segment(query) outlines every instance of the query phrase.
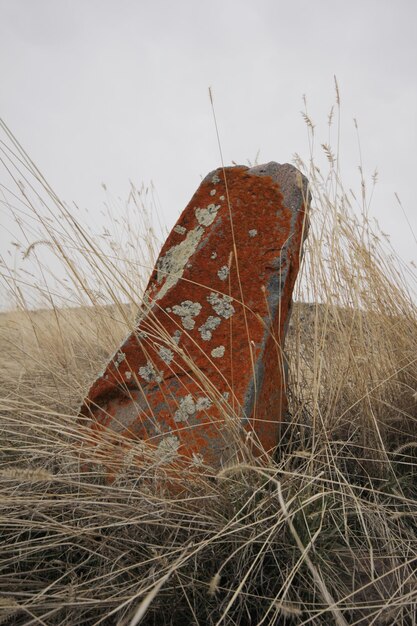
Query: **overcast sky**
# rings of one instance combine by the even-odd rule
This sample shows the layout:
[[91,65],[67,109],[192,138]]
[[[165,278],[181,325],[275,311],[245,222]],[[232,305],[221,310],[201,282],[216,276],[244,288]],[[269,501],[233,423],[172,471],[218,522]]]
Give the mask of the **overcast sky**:
[[[105,182],[115,196],[127,197],[130,179],[137,184],[153,182],[159,194],[164,222],[171,228],[205,174],[220,164],[207,87],[213,88],[225,162],[245,163],[260,151],[260,161],[290,162],[295,152],[308,156],[306,129],[300,113],[303,93],[307,95],[310,113],[317,125],[318,142],[327,140],[326,117],[334,100],[333,74],[337,76],[342,96],[342,166],[347,182],[358,186],[357,167],[359,161],[352,118],[358,119],[366,176],[378,168],[379,181],[372,209],[405,261],[417,260],[416,245],[405,218],[393,197],[398,192],[413,228],[417,232],[416,186],[417,38],[417,1],[409,0],[207,0],[0,0],[0,114],[60,196],[87,208],[99,223],[104,193],[100,183]],[[6,252],[13,235],[2,230],[1,251]]]

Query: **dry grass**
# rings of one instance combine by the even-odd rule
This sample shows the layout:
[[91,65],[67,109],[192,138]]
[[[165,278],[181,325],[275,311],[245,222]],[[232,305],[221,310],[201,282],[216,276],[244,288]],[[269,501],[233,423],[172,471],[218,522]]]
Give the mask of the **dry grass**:
[[[291,420],[283,429],[281,445],[266,467],[253,462],[223,469],[214,480],[201,476],[179,497],[165,492],[160,479],[163,470],[152,456],[138,469],[134,448],[113,484],[107,484],[103,467],[85,471],[80,463],[81,434],[73,419],[88,385],[133,324],[145,276],[141,268],[150,266],[157,246],[148,221],[144,232],[133,227],[131,214],[117,241],[92,238],[53,193],[10,136],[9,169],[16,181],[25,177],[24,187],[6,202],[22,222],[27,258],[38,264],[37,281],[32,292],[43,309],[32,310],[26,302],[28,275],[3,266],[5,280],[18,308],[0,316],[1,446],[0,623],[80,626],[152,624],[250,625],[310,624],[415,625],[417,601],[417,323],[416,306],[408,290],[415,280],[392,254],[369,216],[364,182],[359,213],[351,208],[352,196],[344,191],[330,141],[323,146],[329,169],[322,175],[313,159],[309,166],[296,162],[309,175],[314,202],[309,236],[287,343]],[[130,199],[139,210],[146,194],[133,191]],[[62,296],[52,308],[54,291]],[[314,124],[309,124],[310,139],[314,140]],[[53,282],[45,273],[53,267]]]

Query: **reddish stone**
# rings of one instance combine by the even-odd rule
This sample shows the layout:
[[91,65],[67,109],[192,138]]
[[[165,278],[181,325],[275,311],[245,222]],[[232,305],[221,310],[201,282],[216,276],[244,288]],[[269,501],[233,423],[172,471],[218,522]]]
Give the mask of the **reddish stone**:
[[249,169],[243,166],[215,170],[205,178],[165,242],[149,282],[135,332],[128,337],[110,361],[104,373],[92,385],[81,411],[96,439],[108,431],[118,433],[129,439],[145,441],[160,453],[161,463],[186,458],[193,464],[218,468],[234,459],[243,439],[251,440],[254,453],[271,452],[278,443],[280,422],[287,408],[282,348],[303,241],[306,231],[307,181],[293,166],[271,163]]

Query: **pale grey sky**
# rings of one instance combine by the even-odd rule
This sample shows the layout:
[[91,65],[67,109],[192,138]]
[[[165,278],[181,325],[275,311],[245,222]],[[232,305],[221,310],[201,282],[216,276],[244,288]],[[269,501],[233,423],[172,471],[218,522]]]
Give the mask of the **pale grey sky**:
[[[417,1],[411,0],[232,0],[0,0],[0,114],[60,196],[88,208],[98,225],[104,193],[100,183],[104,181],[115,196],[127,197],[130,178],[138,185],[153,181],[159,193],[165,223],[170,229],[205,174],[220,164],[207,87],[213,88],[225,162],[245,163],[260,151],[260,161],[290,162],[295,152],[308,156],[306,129],[300,114],[303,93],[307,95],[311,116],[317,124],[317,141],[327,141],[326,118],[334,99],[333,74],[338,78],[342,99],[342,167],[347,183],[358,186],[357,167],[359,160],[352,118],[358,119],[366,177],[378,168],[380,178],[371,209],[406,262],[417,260],[416,245],[406,221],[393,196],[397,191],[416,233],[417,223],[415,180],[417,144],[417,36]],[[2,253],[8,250],[12,235],[3,230],[0,243]]]

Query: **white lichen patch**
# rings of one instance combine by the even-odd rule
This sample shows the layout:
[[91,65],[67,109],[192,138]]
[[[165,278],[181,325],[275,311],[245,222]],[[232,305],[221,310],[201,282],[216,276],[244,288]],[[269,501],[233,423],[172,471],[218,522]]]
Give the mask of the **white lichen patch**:
[[211,356],[214,358],[220,358],[224,356],[225,350],[225,346],[219,346],[211,351]]
[[195,325],[195,321],[193,318],[197,316],[200,312],[202,307],[200,303],[187,300],[178,305],[174,305],[172,309],[173,313],[181,317],[182,324],[184,328],[188,330],[192,330]]
[[228,392],[223,392],[223,394],[222,395],[225,401],[228,402],[230,397],[230,393]]
[[187,229],[183,226],[177,224],[173,229],[174,231],[175,232],[181,235],[183,235],[186,233]]
[[210,303],[217,314],[225,319],[229,319],[235,312],[233,305],[231,304],[233,299],[227,295],[221,295],[212,291],[207,298],[208,302]]
[[198,467],[204,464],[204,458],[202,454],[193,452],[192,457],[192,463],[193,465]]
[[180,340],[182,333],[178,328],[174,333],[172,337],[172,341],[177,345],[179,345]]
[[222,281],[226,280],[229,274],[229,267],[225,265],[218,270],[217,274],[221,281],[222,279]]
[[160,462],[167,462],[171,461],[177,457],[180,444],[178,437],[171,435],[166,435],[160,442],[157,448],[157,451],[160,456]]
[[178,408],[174,414],[174,418],[175,422],[187,422],[190,417],[194,416],[197,412],[202,411],[208,409],[212,405],[212,401],[207,397],[199,397],[196,402],[190,393],[188,395],[180,399]]
[[165,282],[157,294],[155,300],[161,300],[165,295],[182,277],[188,262],[191,257],[195,252],[200,241],[204,233],[204,228],[198,225],[196,228],[188,232],[186,238],[180,243],[169,249],[164,256],[159,259],[156,265],[157,273],[157,283],[161,283],[165,277]]
[[125,372],[125,376],[126,380],[131,380],[132,374],[132,372],[128,370],[128,371]]
[[212,260],[215,260],[217,257],[217,252],[213,251],[215,252],[212,252],[211,257]]
[[218,190],[214,189],[210,191],[210,196],[215,196],[217,192],[217,191]]
[[161,373],[157,371],[155,367],[152,363],[148,361],[146,366],[140,367],[138,371],[139,375],[147,382],[155,382],[159,383],[162,381],[162,377]]
[[126,357],[125,353],[121,351],[117,352],[114,358],[114,364],[117,369],[119,366]]
[[144,331],[140,330],[136,332],[136,336],[140,339],[147,339],[148,337],[148,333]]
[[216,184],[220,182],[220,179],[218,175],[216,174],[213,175],[211,180],[213,184]]
[[212,332],[218,327],[221,322],[221,318],[214,316],[209,316],[204,324],[198,328],[202,338],[205,342],[211,340],[212,336]]
[[225,199],[225,196],[223,195],[218,198],[222,201],[226,200]]
[[255,237],[258,233],[257,229],[250,229],[248,232],[248,233],[251,238]]
[[196,405],[194,400],[191,394],[188,395],[180,399],[179,407],[174,414],[174,418],[175,422],[183,422],[188,420],[191,416],[195,414],[196,410]]
[[211,225],[214,221],[216,217],[217,213],[220,208],[220,205],[211,204],[204,208],[196,208],[195,213],[197,220],[201,226],[207,226]]
[[197,399],[196,406],[196,411],[199,411],[208,409],[213,404],[211,400],[207,397],[201,397]]
[[172,361],[174,357],[174,353],[170,349],[165,346],[160,346],[158,353],[162,361],[169,365]]

